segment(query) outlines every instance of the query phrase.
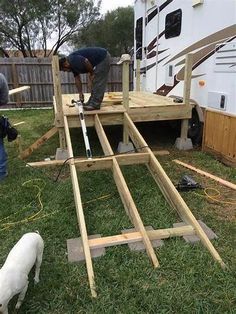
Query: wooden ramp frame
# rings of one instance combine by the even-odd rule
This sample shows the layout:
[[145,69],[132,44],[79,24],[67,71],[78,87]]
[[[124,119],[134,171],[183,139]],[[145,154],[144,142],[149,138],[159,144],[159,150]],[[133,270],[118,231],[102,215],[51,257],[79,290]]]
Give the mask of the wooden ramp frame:
[[[94,120],[95,128],[105,156],[104,158],[97,158],[90,160],[85,159],[81,160],[73,159],[73,152],[68,121],[66,116],[64,116],[64,124],[66,141],[70,159],[68,161],[70,168],[72,182],[77,215],[85,257],[86,264],[91,292],[93,297],[96,297],[96,293],[94,275],[92,264],[91,251],[92,248],[105,247],[129,243],[142,240],[145,246],[148,255],[154,267],[158,267],[159,263],[156,255],[150,240],[179,236],[196,234],[211,254],[215,260],[219,262],[222,267],[226,266],[201,227],[159,163],[155,156],[142,137],[127,113],[124,113],[124,123],[129,136],[133,142],[136,148],[143,147],[140,153],[115,155],[106,136],[98,114],[94,114]],[[111,168],[114,179],[122,201],[128,215],[136,230],[134,233],[105,237],[89,240],[87,232],[81,199],[77,171],[92,171]],[[145,164],[149,170],[169,204],[176,209],[182,219],[187,225],[183,227],[150,231],[146,231],[143,223],[120,168],[120,165],[131,165],[133,164]]]
[[[142,137],[128,114],[128,98],[123,96],[123,102],[124,110],[121,114],[123,118],[124,142],[128,142],[130,138],[134,145],[141,153],[115,155],[107,138],[101,121],[104,114],[110,114],[102,112],[95,112],[90,114],[89,118],[94,120],[92,124],[95,128],[102,148],[105,156],[103,158],[85,159],[75,159],[73,154],[72,141],[71,143],[69,116],[63,111],[61,90],[58,61],[55,55],[52,62],[54,81],[54,90],[56,102],[55,124],[59,124],[60,147],[67,147],[68,151],[68,160],[71,176],[76,210],[84,253],[91,293],[93,297],[97,297],[91,253],[91,249],[101,247],[107,247],[117,245],[130,243],[142,240],[146,249],[146,251],[154,267],[159,267],[159,263],[155,252],[151,244],[151,240],[167,238],[175,236],[191,235],[195,234],[199,237],[203,244],[209,251],[215,260],[219,262],[222,267],[226,267],[224,263],[214,247],[199,224],[182,198],[163,169],[153,153],[145,141]],[[88,239],[88,236],[82,204],[77,171],[93,171],[101,169],[111,169],[115,182],[126,212],[135,228],[136,232],[92,239]],[[138,211],[125,180],[120,167],[122,165],[132,165],[135,164],[145,164],[156,182],[168,203],[177,211],[182,219],[187,224],[183,227],[163,229],[150,231],[146,231]],[[53,160],[52,162],[46,162],[45,165],[56,164]],[[123,80],[128,81],[127,75],[124,75]],[[34,166],[41,166],[45,163],[41,162]],[[124,87],[128,85],[123,82]],[[128,70],[123,73],[128,73]]]

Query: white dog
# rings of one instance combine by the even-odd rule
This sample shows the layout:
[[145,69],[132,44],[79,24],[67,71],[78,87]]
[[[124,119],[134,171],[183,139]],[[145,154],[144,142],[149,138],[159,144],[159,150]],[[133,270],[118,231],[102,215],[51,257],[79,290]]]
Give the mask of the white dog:
[[18,300],[16,306],[16,310],[20,307],[27,291],[28,285],[28,275],[35,263],[35,275],[34,279],[35,283],[39,283],[39,276],[43,253],[44,245],[43,239],[41,237],[38,233],[27,233],[17,242],[10,252],[4,264],[0,270],[0,313],[4,314],[8,314],[8,304],[11,299],[14,295],[19,294]]

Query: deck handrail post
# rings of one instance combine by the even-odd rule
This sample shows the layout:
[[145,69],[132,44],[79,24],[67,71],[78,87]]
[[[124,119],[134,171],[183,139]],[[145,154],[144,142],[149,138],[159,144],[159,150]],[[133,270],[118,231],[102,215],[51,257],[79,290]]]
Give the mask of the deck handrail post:
[[[122,62],[122,85],[123,101],[123,105],[127,112],[129,111],[129,67],[131,59],[130,55],[126,54],[125,54],[121,56],[121,58],[120,62]],[[129,137],[127,132],[125,123],[124,122],[123,129],[123,143],[126,145],[128,145],[129,141]]]
[[123,104],[126,110],[128,111],[129,109],[129,67],[130,61],[126,60],[128,61],[124,61],[122,67],[122,84],[123,100]]
[[[185,66],[184,82],[183,99],[183,103],[186,108],[191,105],[190,104],[190,100],[191,84],[192,72],[193,60],[193,56],[192,54],[188,54],[186,55]],[[192,140],[188,137],[188,129],[189,121],[188,119],[184,119],[181,123],[181,131],[180,138],[177,138],[176,141],[175,145],[178,149],[183,150],[188,150],[193,148]]]
[[61,82],[60,78],[59,61],[58,56],[54,55],[52,59],[52,69],[53,83],[54,89],[55,105],[54,110],[55,108],[55,122],[54,120],[55,126],[57,126],[58,127],[59,135],[60,148],[65,150],[66,146],[66,141],[65,136],[63,119],[62,104]]

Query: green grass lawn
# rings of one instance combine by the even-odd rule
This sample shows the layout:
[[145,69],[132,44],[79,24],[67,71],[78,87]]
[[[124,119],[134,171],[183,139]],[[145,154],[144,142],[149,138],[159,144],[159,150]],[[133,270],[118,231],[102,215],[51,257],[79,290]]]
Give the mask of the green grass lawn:
[[[200,242],[194,245],[187,244],[181,237],[164,240],[164,246],[155,250],[161,267],[154,270],[146,252],[131,252],[127,245],[107,248],[104,256],[93,260],[93,264],[98,295],[98,299],[92,299],[89,288],[85,263],[69,264],[67,260],[66,239],[79,237],[79,232],[68,165],[64,167],[57,182],[54,181],[61,168],[47,168],[37,169],[25,166],[27,161],[39,161],[54,155],[59,144],[57,134],[37,150],[25,161],[18,159],[18,148],[15,142],[9,143],[5,141],[9,159],[8,164],[9,177],[0,184],[0,267],[4,262],[7,255],[14,244],[24,233],[39,230],[45,242],[45,248],[41,272],[41,282],[35,287],[32,282],[33,274],[30,275],[30,285],[24,302],[18,314],[31,313],[44,314],[108,313],[236,313],[236,268],[235,239],[236,231],[235,224],[236,192],[187,170],[171,161],[177,158],[236,184],[236,170],[225,166],[210,156],[197,149],[190,152],[179,152],[173,148],[173,137],[166,137],[166,129],[150,127],[144,133],[148,143],[155,149],[169,149],[170,155],[157,158],[175,185],[184,174],[189,174],[206,188],[218,189],[223,203],[210,200],[203,196],[203,190],[180,193],[197,219],[202,219],[218,236],[218,240],[213,240],[213,244],[229,268],[223,271]],[[79,177],[83,206],[89,235],[95,234],[110,235],[120,234],[121,230],[133,227],[125,212],[110,171],[96,171],[98,172],[79,173]],[[169,207],[145,166],[127,166],[122,169],[145,226],[152,225],[154,229],[172,227],[173,223],[180,221],[177,214]],[[18,127],[21,135],[23,150],[49,130],[52,126],[53,114],[52,110],[25,110],[6,112],[12,123],[26,121]],[[75,156],[84,156],[85,152],[81,132],[74,128],[71,133]],[[114,149],[122,138],[121,128],[114,127],[106,129]],[[94,131],[89,129],[89,137],[94,155],[101,155],[101,149]],[[14,309],[16,298],[10,302],[10,314]]]

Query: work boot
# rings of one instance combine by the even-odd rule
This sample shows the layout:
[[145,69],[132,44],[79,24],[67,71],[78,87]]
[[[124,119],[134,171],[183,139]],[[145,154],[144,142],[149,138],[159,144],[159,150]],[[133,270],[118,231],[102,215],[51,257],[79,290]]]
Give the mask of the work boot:
[[84,110],[86,111],[99,110],[100,109],[100,105],[97,105],[95,106],[91,104],[84,104],[83,107]]

